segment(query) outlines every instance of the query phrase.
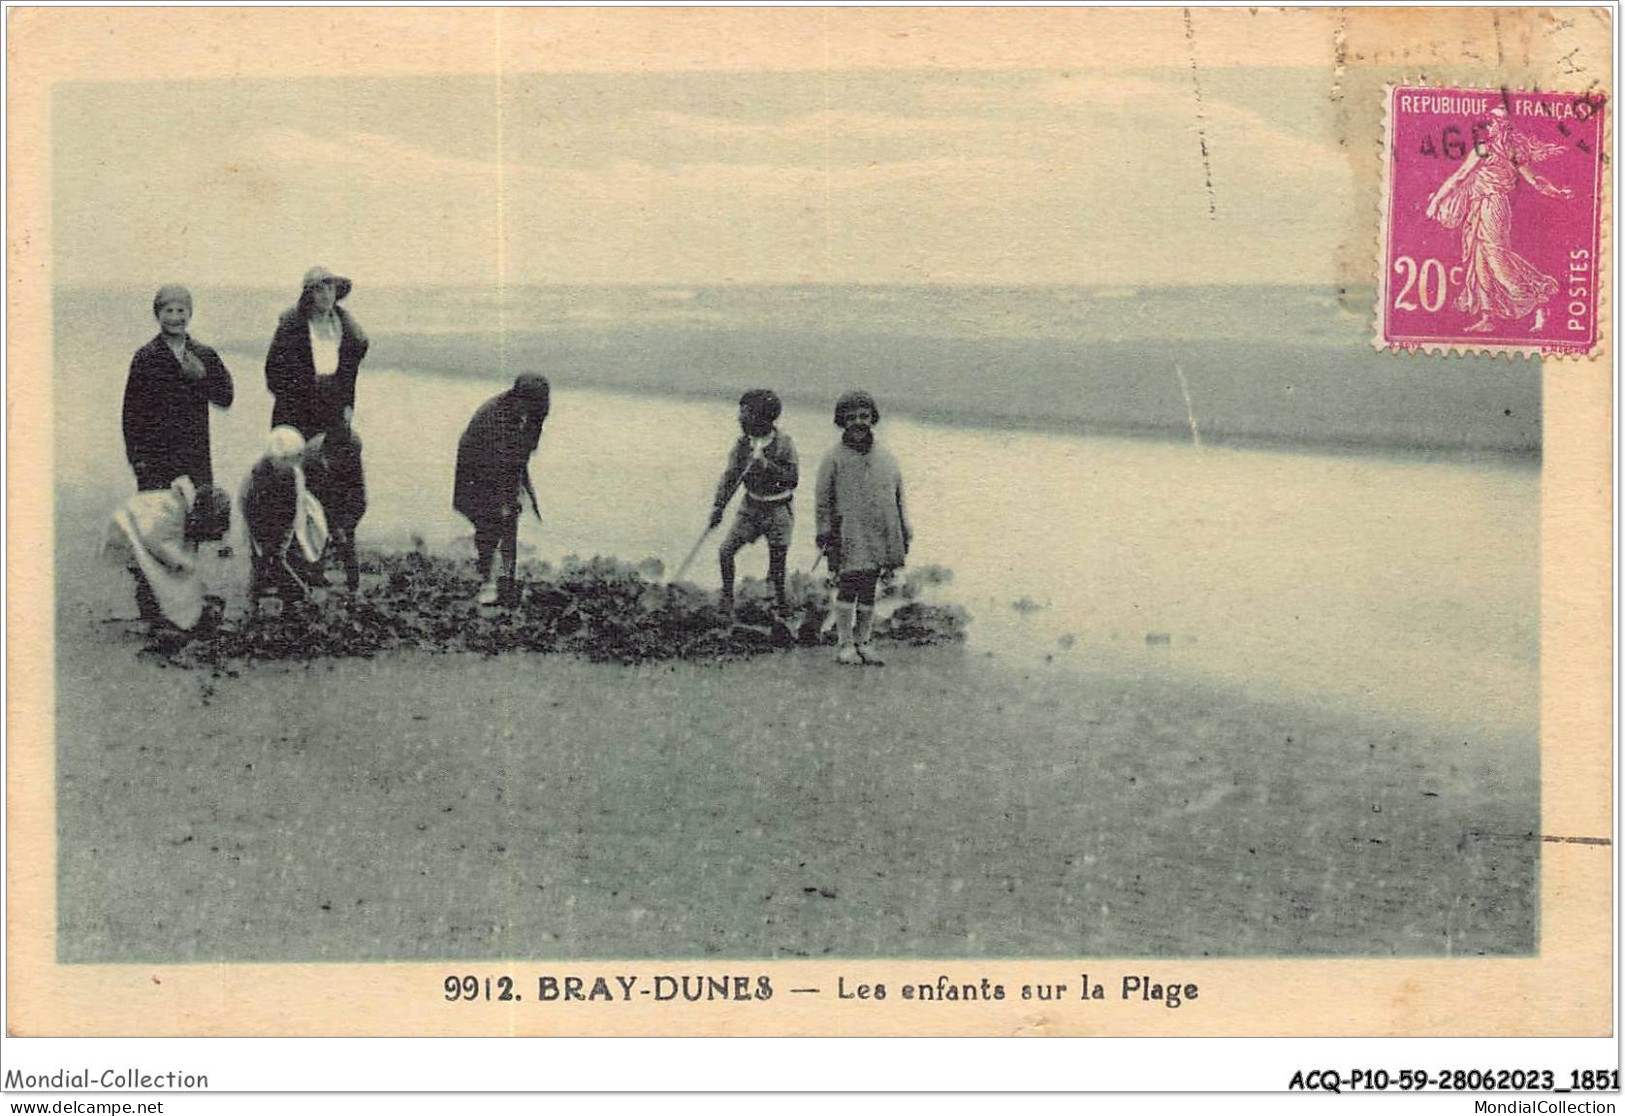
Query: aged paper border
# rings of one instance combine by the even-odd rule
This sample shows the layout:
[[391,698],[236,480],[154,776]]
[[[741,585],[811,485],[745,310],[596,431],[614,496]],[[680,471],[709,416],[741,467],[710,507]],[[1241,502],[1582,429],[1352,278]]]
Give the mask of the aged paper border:
[[[1174,1012],[1054,1013],[1008,1001],[976,1012],[928,1012],[895,999],[855,1013],[821,997],[813,1003],[687,1005],[677,1013],[650,1006],[559,1018],[524,1007],[445,1005],[437,991],[447,965],[57,965],[54,960],[52,581],[52,454],[50,362],[50,81],[59,78],[470,74],[508,68],[574,70],[870,67],[1062,67],[1078,63],[1076,43],[1097,42],[1119,62],[1158,63],[1131,34],[1099,36],[1101,24],[1135,19],[1128,10],[1090,17],[1071,9],[355,10],[189,9],[180,42],[165,25],[176,13],[150,9],[10,10],[8,303],[10,375],[8,750],[9,1022],[22,1036],[652,1035],[1436,1035],[1606,1035],[1612,1021],[1612,849],[1550,842],[1542,846],[1542,953],[1538,958],[1481,960],[1152,962],[1203,987],[1201,1007]],[[1613,832],[1611,772],[1611,359],[1545,365],[1542,495],[1542,810],[1546,835],[1606,837]],[[1613,72],[1607,11],[1565,9],[1588,25],[1572,36],[1537,34],[1504,9],[1510,44],[1465,43],[1466,20],[1444,10],[1315,9],[1300,31],[1271,47],[1281,59],[1341,67],[1398,58],[1450,85],[1482,83],[1498,62],[1512,83],[1552,80],[1557,57],[1575,41],[1598,53],[1597,73]],[[1079,969],[1078,961],[949,963],[918,961],[759,964],[782,988],[852,979],[922,980],[960,969],[1014,983]],[[1351,274],[1367,276],[1374,229],[1349,249]],[[1203,47],[1244,57],[1259,47],[1240,35]],[[540,964],[479,963],[477,972],[534,972]],[[630,971],[626,964],[569,965],[587,975]],[[670,973],[700,971],[689,963],[661,966]]]

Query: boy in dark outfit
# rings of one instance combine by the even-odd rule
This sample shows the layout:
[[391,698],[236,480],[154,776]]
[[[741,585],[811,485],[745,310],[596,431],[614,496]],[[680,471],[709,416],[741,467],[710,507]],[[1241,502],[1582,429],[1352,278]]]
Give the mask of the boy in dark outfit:
[[[540,520],[538,503],[529,472],[529,460],[538,445],[544,423],[550,411],[550,385],[543,376],[522,373],[510,390],[489,400],[476,411],[459,441],[452,506],[474,526],[477,566],[483,583],[476,601],[480,604],[513,603],[517,591],[514,582],[517,551],[517,525],[523,491]],[[493,558],[499,559],[499,569],[493,569]]]
[[787,611],[786,562],[793,531],[792,497],[799,481],[798,459],[793,440],[774,425],[782,412],[781,401],[772,390],[753,389],[741,395],[738,412],[742,435],[733,447],[716,492],[710,527],[717,528],[736,487],[744,486],[744,495],[732,528],[720,547],[720,569],[722,584],[722,608],[731,614],[734,603],[735,559],[739,550],[765,535],[769,551],[769,571],[779,613]]

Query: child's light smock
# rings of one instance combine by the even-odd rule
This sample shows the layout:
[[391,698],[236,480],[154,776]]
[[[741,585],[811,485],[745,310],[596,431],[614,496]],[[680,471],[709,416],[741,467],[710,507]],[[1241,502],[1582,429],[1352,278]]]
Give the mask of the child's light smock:
[[176,479],[168,489],[142,491],[131,496],[114,512],[103,550],[110,559],[125,565],[134,565],[145,577],[164,617],[178,628],[190,631],[203,615],[204,589],[194,547],[185,538],[186,517],[197,494],[191,478],[184,476]]
[[900,469],[894,457],[877,443],[866,453],[860,453],[842,443],[833,448],[822,461],[817,482],[817,531],[819,538],[833,538],[838,549],[830,564],[835,571],[892,569],[903,566],[910,540]]

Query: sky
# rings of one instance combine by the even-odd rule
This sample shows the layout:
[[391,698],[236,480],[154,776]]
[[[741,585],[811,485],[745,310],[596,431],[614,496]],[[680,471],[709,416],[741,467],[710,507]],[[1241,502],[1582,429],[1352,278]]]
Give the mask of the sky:
[[[1196,283],[1330,283],[1359,206],[1347,153],[1337,142],[1325,67],[1193,69],[1173,66],[1114,71],[869,69],[823,71],[598,73],[58,83],[51,102],[53,279],[62,284],[151,286],[178,276],[198,285],[287,286],[316,261],[371,285],[589,283],[961,283],[1126,286]],[[1169,20],[1166,58],[1178,55],[1177,24]]]

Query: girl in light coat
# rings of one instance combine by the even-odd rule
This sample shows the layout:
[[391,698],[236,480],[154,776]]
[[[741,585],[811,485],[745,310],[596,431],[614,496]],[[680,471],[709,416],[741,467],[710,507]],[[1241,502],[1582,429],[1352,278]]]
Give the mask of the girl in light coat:
[[825,456],[819,470],[816,492],[817,542],[837,580],[836,620],[838,639],[837,662],[844,664],[883,665],[872,641],[876,587],[882,574],[903,566],[912,536],[905,510],[901,472],[894,455],[876,443],[873,430],[880,417],[873,397],[865,391],[850,391],[842,395],[835,405],[835,424],[843,430],[841,442]]

